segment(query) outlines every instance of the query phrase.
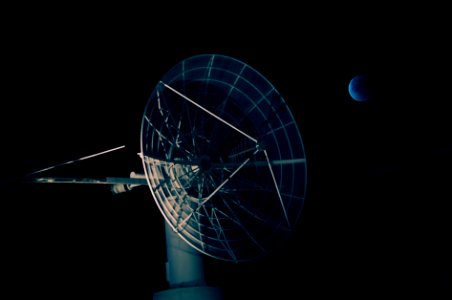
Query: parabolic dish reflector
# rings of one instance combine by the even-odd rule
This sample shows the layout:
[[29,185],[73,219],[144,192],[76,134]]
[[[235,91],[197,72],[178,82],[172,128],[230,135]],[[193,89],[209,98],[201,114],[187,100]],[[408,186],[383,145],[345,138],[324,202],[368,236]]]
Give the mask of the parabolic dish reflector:
[[264,256],[283,243],[291,233],[300,216],[306,191],[307,175],[305,151],[297,123],[285,101],[271,83],[252,67],[236,59],[223,55],[206,54],[190,57],[178,63],[166,73],[153,90],[144,112],[141,131],[141,153],[146,178],[156,204],[170,227],[185,241],[200,252],[219,259],[237,262],[251,260]]

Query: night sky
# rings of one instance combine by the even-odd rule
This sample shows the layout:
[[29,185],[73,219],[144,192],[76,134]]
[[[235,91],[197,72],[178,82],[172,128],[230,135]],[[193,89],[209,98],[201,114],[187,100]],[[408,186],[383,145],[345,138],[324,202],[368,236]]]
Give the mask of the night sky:
[[[166,287],[164,269],[165,253],[163,221],[147,186],[137,188],[125,194],[112,195],[108,186],[28,184],[21,180],[25,174],[55,164],[123,145],[126,149],[49,172],[49,176],[99,177],[128,176],[131,171],[141,172],[141,163],[138,156],[141,118],[147,100],[158,81],[172,66],[191,55],[213,53],[232,56],[250,65],[269,79],[287,102],[298,122],[308,159],[308,190],[301,218],[290,240],[267,258],[252,263],[234,264],[206,258],[206,280],[211,285],[223,287],[227,296],[265,296],[274,291],[286,299],[291,295],[343,296],[404,295],[422,292],[442,294],[450,290],[450,230],[449,211],[452,158],[451,119],[447,101],[451,96],[441,88],[450,84],[447,77],[439,77],[438,69],[449,71],[445,43],[438,32],[442,24],[427,26],[414,20],[403,20],[396,14],[373,20],[346,17],[333,20],[319,12],[315,22],[309,22],[293,12],[281,21],[275,21],[285,9],[268,10],[248,18],[246,13],[219,19],[166,13],[158,22],[152,17],[162,12],[149,10],[149,15],[134,16],[103,12],[28,18],[24,15],[8,25],[4,34],[2,107],[1,112],[2,164],[2,269],[10,289],[16,295],[64,299],[68,296],[126,297],[130,299],[151,299],[153,293]],[[357,103],[350,98],[347,88],[351,77],[364,73],[370,75],[377,86],[372,102]]]

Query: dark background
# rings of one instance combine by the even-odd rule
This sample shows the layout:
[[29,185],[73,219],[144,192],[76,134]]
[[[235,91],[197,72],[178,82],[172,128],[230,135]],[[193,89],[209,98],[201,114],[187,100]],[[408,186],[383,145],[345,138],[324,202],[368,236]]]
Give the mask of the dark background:
[[[163,220],[147,187],[137,188],[126,194],[113,195],[107,186],[30,184],[20,181],[25,174],[55,164],[123,145],[126,149],[55,170],[47,175],[75,177],[124,176],[142,169],[139,156],[140,123],[145,104],[157,82],[172,66],[191,55],[206,53],[230,55],[254,67],[272,82],[287,102],[299,124],[308,159],[308,190],[302,216],[291,239],[267,258],[251,263],[233,264],[206,258],[206,279],[210,285],[223,287],[227,296],[266,296],[274,292],[287,299],[290,295],[342,296],[416,295],[422,292],[444,295],[450,291],[450,228],[448,203],[451,199],[451,160],[449,67],[445,20],[440,14],[391,8],[379,10],[357,8],[357,13],[338,13],[336,9],[288,7],[281,5],[254,10],[239,6],[206,8],[147,7],[130,13],[120,8],[59,8],[57,13],[39,13],[32,7],[8,10],[2,29],[1,167],[2,189],[2,269],[8,290],[18,296],[42,296],[62,299],[72,296],[108,298],[114,296],[131,299],[151,299],[153,293],[166,288],[164,268],[165,254]],[[371,75],[377,87],[372,102],[358,103],[350,98],[347,88],[352,76],[363,73]]]

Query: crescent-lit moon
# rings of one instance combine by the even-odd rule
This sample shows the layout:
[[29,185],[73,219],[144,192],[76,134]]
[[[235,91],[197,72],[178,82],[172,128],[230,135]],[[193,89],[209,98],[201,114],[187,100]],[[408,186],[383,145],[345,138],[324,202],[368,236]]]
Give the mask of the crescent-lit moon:
[[371,95],[369,85],[369,81],[367,76],[365,75],[357,75],[351,79],[349,84],[348,86],[348,90],[351,97],[355,100],[361,102],[368,101]]

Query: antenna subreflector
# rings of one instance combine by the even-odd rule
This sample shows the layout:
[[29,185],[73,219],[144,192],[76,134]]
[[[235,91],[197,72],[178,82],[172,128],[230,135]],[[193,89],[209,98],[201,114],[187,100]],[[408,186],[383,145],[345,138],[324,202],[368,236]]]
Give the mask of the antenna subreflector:
[[180,62],[168,71],[154,88],[144,111],[141,132],[141,155],[146,178],[154,199],[169,227],[188,244],[202,253],[222,260],[238,262],[256,259],[269,253],[290,235],[300,216],[306,191],[307,175],[305,151],[297,123],[285,101],[275,88],[264,76],[248,65],[236,59],[224,55],[207,54],[190,57]]

